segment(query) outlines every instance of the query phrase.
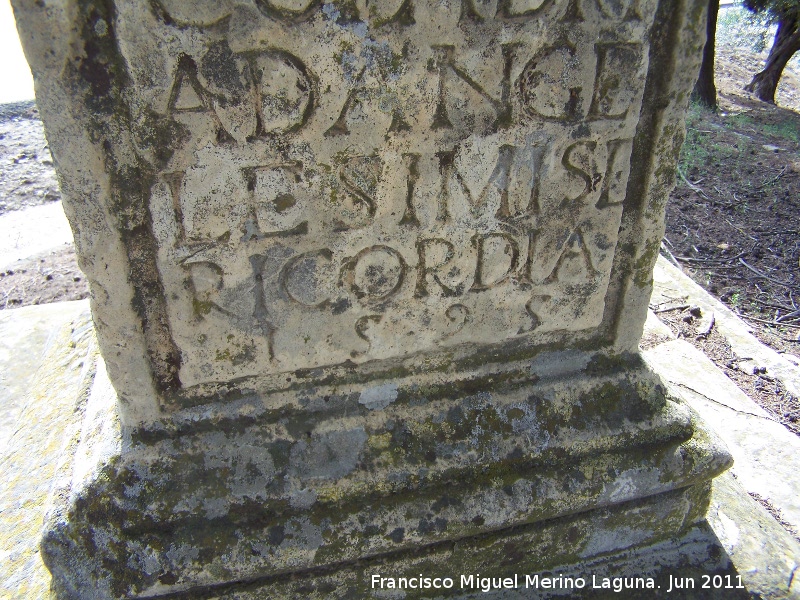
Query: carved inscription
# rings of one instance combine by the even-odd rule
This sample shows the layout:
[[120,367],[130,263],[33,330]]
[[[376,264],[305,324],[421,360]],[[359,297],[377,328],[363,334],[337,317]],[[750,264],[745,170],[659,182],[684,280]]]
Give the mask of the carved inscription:
[[[597,10],[605,17],[627,21],[637,21],[642,19],[640,6],[641,0],[521,0],[461,0],[458,8],[459,22],[483,23],[492,19],[518,23],[549,16],[554,17],[563,22],[582,21],[586,10]],[[414,0],[348,0],[343,2],[331,2],[334,12],[339,12],[339,17],[352,22],[364,20],[376,29],[387,26],[409,27],[417,24],[417,12]],[[241,0],[197,0],[191,3],[184,0],[153,0],[163,18],[183,26],[212,26],[232,16],[236,12],[237,4],[248,4]],[[309,21],[325,9],[323,0],[250,0],[250,4],[268,19],[287,25],[293,25]]]
[[168,105],[172,113],[207,113],[217,126],[218,139],[222,141],[234,140],[240,143],[272,134],[285,134],[300,128],[307,123],[314,109],[316,96],[314,80],[304,64],[299,58],[284,50],[252,51],[233,53],[225,40],[213,45],[204,55],[199,66],[187,55],[180,55]]
[[332,2],[309,0],[196,1],[140,0],[170,56],[167,79],[140,77],[134,84],[150,91],[151,110],[185,130],[152,190],[150,204],[172,333],[182,353],[181,381],[187,386],[343,363],[390,359],[460,344],[500,343],[513,338],[591,333],[602,321],[622,213],[648,58],[645,32],[652,22],[654,3],[649,0],[470,0],[446,3],[415,0]]

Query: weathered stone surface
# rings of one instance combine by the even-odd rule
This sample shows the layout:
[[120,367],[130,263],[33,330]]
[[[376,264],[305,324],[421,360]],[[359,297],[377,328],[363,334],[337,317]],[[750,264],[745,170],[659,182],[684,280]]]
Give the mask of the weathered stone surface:
[[[516,541],[499,532],[489,544],[508,548],[494,570],[507,573],[526,544],[533,549],[525,568],[539,570],[684,535],[703,517],[708,501],[708,478],[730,466],[729,456],[683,405],[666,396],[659,380],[637,365],[621,363],[612,368],[589,365],[580,377],[552,376],[540,365],[538,383],[530,384],[530,372],[489,385],[476,379],[476,391],[442,388],[414,380],[398,384],[396,400],[383,409],[363,406],[360,392],[325,390],[266,408],[258,397],[241,399],[239,409],[251,417],[232,422],[216,411],[199,410],[170,429],[154,429],[128,440],[102,431],[116,396],[93,394],[91,399],[106,409],[87,407],[99,419],[83,428],[99,432],[85,438],[73,461],[82,466],[69,491],[68,511],[52,515],[43,549],[46,563],[54,568],[54,585],[66,597],[86,597],[90,588],[100,597],[148,596],[202,586],[270,578],[294,571],[311,573],[378,557],[397,572],[414,566],[419,548],[442,545],[426,569],[451,559],[454,566],[480,564],[499,553],[471,537],[523,527]],[[128,448],[108,462],[98,447]],[[463,547],[464,556],[454,555],[449,543]],[[364,571],[344,568],[346,580]],[[357,582],[362,594],[368,589],[368,578]],[[89,536],[80,524],[92,523]]]
[[528,355],[550,345],[635,348],[643,321],[660,215],[683,131],[679,120],[698,45],[699,2],[661,9],[655,0],[616,2],[576,0],[505,2],[267,2],[20,2],[14,3],[38,87],[39,103],[67,197],[82,200],[68,204],[84,268],[93,282],[95,316],[110,375],[122,398],[125,423],[149,422],[160,412],[212,401],[234,389],[280,389],[316,381],[331,369],[365,376],[419,371],[511,345]]
[[717,539],[734,562],[751,596],[766,598],[800,598],[800,580],[797,575],[800,564],[800,543],[783,528],[766,510],[747,494],[731,471],[714,480],[712,501],[708,515],[708,521],[717,533]]
[[[797,493],[797,482],[793,474],[800,472],[800,439],[749,398],[729,379],[719,372],[705,355],[689,343],[682,340],[675,340],[643,353],[647,361],[657,369],[670,389],[692,399],[693,406],[711,428],[726,432],[726,444],[736,463],[734,472],[740,484],[749,492],[756,493],[770,501],[782,513],[782,518],[794,528],[800,528],[800,500]],[[760,435],[753,435],[752,420],[759,420]],[[708,388],[703,391],[695,382],[699,379],[703,380]]]
[[[708,521],[713,531],[699,526],[678,543],[667,541],[635,551],[626,550],[614,556],[582,564],[577,568],[565,565],[547,570],[564,576],[611,575],[654,576],[665,594],[670,574],[693,575],[684,565],[693,564],[700,568],[694,574],[699,586],[702,574],[708,574],[725,565],[727,554],[733,564],[732,577],[741,576],[748,596],[754,593],[769,598],[792,597],[798,593],[800,581],[792,575],[800,561],[800,546],[742,488],[741,463],[738,459],[732,470],[714,480]],[[81,343],[71,348],[76,339],[74,335],[60,337],[61,346],[52,343],[43,363],[47,368],[38,374],[39,390],[33,394],[48,400],[29,403],[15,429],[13,456],[2,460],[5,481],[0,507],[4,545],[8,551],[0,562],[0,597],[42,600],[49,597],[50,574],[40,560],[37,546],[49,487],[54,474],[42,465],[69,467],[70,463],[59,462],[60,446],[53,430],[54,425],[63,425],[78,439],[81,417],[85,411],[86,387],[80,378],[71,379],[77,384],[69,394],[52,394],[53,385],[64,380],[65,367],[78,373],[83,371],[82,361],[60,359],[61,353],[82,357]],[[349,575],[337,573],[335,586],[318,572],[299,581],[286,576],[266,577],[234,590],[219,590],[209,598],[229,595],[234,598],[292,597],[291,585],[310,598],[312,585],[325,598],[352,595],[352,586],[371,581],[371,575],[404,576],[393,564],[377,560]],[[516,563],[508,567],[519,573],[520,590],[501,590],[494,595],[477,592],[466,597],[530,598],[532,590],[524,588],[528,565]],[[49,316],[52,304],[6,314],[18,316],[16,325],[20,331],[30,331],[26,318],[38,325]],[[692,382],[703,395],[716,398],[719,386],[715,377],[704,377]],[[762,419],[749,420],[750,439],[769,438],[772,434],[760,425],[770,423]],[[454,567],[451,558],[440,558],[437,568],[426,571],[434,576],[448,576]],[[722,589],[717,596],[727,600],[737,597],[736,590]],[[535,561],[532,542],[525,541],[524,555]],[[779,477],[788,482],[796,479],[795,472],[787,469]],[[672,591],[670,598],[692,597],[696,590],[684,593]],[[727,444],[732,432],[724,427],[717,430]],[[481,574],[487,573],[492,561],[488,559],[478,565]],[[553,597],[568,597],[576,592],[554,590]],[[687,355],[680,358],[689,369],[696,358]],[[691,405],[698,406],[689,393],[681,397]],[[652,326],[648,318],[648,327],[655,331],[660,322],[655,318]],[[757,491],[775,500],[768,490],[756,487]],[[84,340],[84,329],[78,326],[78,340]],[[539,589],[536,597],[545,597],[546,589]],[[621,518],[618,523],[630,525],[631,519]],[[648,597],[658,597],[658,591],[647,591]],[[45,348],[34,349],[30,351],[39,356]],[[184,597],[202,598],[196,591]],[[7,335],[13,336],[14,330],[7,324]],[[345,586],[339,584],[348,577],[352,580]],[[13,363],[14,357],[6,357],[5,363]],[[738,471],[737,481],[729,473]],[[456,576],[455,587],[461,587]]]
[[[522,547],[535,557],[526,568],[587,564],[601,556],[689,535],[704,515],[712,477],[728,467],[730,457],[634,354],[641,334],[666,199],[683,133],[681,122],[702,43],[704,1],[636,0],[390,0],[286,0],[174,1],[14,0],[81,260],[93,289],[93,313],[112,388],[96,377],[80,444],[69,458],[75,476],[57,495],[42,548],[59,596],[76,598],[214,594],[247,582],[306,575],[324,587],[326,573],[353,573],[375,560],[401,568],[429,555],[440,561],[492,560],[497,571],[524,561]],[[363,580],[351,593],[366,594]]]
[[[54,474],[42,465],[63,469],[70,463],[59,463],[59,444],[53,430],[55,424],[67,426],[75,440],[80,432],[80,418],[85,411],[86,388],[79,377],[71,380],[77,384],[69,394],[53,394],[54,384],[64,380],[65,369],[83,372],[82,361],[59,358],[63,354],[80,357],[85,350],[79,342],[74,349],[69,343],[76,341],[75,335],[66,335],[73,329],[79,332],[78,341],[84,340],[84,328],[69,327],[46,356],[45,369],[38,374],[39,385],[35,395],[47,398],[47,402],[33,402],[27,405],[14,437],[13,457],[2,461],[5,481],[0,509],[4,544],[8,551],[0,565],[0,597],[42,600],[49,597],[50,575],[39,559],[37,546],[48,489]],[[628,574],[654,576],[659,584],[666,585],[670,574],[690,575],[686,568],[677,566],[689,563],[703,566],[697,575],[713,573],[717,567],[725,564],[725,554],[729,555],[735,569],[733,576],[740,575],[748,593],[758,593],[768,598],[793,597],[789,587],[800,583],[791,573],[800,562],[800,548],[785,531],[726,474],[714,480],[709,521],[714,530],[702,536],[702,527],[693,531],[679,544],[664,542],[637,552],[625,551],[616,559],[624,564]],[[230,597],[293,597],[287,586],[293,585],[311,597],[311,585],[324,597],[347,596],[355,585],[371,581],[372,574],[403,576],[392,564],[377,560],[349,575],[336,574],[335,585],[318,573],[292,585],[290,577],[267,577],[236,591],[229,591]],[[550,573],[585,577],[587,573],[619,575],[623,572],[607,558],[574,567],[549,568]],[[437,567],[425,572],[437,576],[449,575],[456,561],[440,557]],[[523,587],[519,590],[504,590],[494,596],[502,598],[529,598],[532,592]],[[709,377],[695,382],[704,395],[713,396],[716,384]],[[524,574],[531,574],[526,564],[517,563],[508,567],[520,573],[520,585],[524,586]],[[751,424],[751,438],[766,435],[759,426],[764,420],[758,420]],[[526,540],[524,553],[532,562],[537,560],[530,542]],[[735,598],[735,590],[720,590],[719,598]],[[487,573],[492,560],[477,564],[480,573]],[[49,309],[46,305],[34,308],[43,314]],[[31,311],[14,311],[21,319]],[[472,597],[494,597],[477,591]],[[621,518],[618,523],[630,525],[631,519]],[[724,547],[716,553],[708,549],[720,545]],[[539,589],[536,596],[544,597],[546,590]],[[669,598],[684,597],[674,591]],[[795,476],[787,471],[785,479],[790,480]],[[727,441],[727,430],[719,431]],[[556,589],[555,597],[566,597]],[[221,589],[214,597],[225,595]],[[193,592],[189,597],[201,597]]]
[[[9,322],[15,317],[17,321],[16,331],[29,334],[31,338],[26,348],[34,351],[39,361],[24,377],[29,383],[24,399],[16,399],[12,427],[3,426],[4,443],[0,451],[0,473],[3,479],[0,498],[0,599],[43,599],[49,596],[49,575],[41,559],[38,545],[52,488],[62,486],[71,478],[71,457],[79,441],[86,401],[96,367],[98,351],[86,301],[60,305],[39,306],[8,311],[3,316],[3,334],[13,339],[15,330]],[[49,338],[43,338],[38,330],[49,324]],[[3,368],[10,366],[11,360],[1,357]],[[19,375],[21,371],[9,370]]]
[[36,375],[62,326],[84,312],[88,312],[88,301],[77,301],[43,305],[39,307],[28,307],[0,312],[0,405],[0,455],[4,452],[14,433],[20,413],[24,410],[28,393],[36,380]]

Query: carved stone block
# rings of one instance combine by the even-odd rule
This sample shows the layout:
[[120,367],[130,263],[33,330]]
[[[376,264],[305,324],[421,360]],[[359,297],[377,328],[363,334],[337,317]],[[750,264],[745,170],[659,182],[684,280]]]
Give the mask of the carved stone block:
[[[120,421],[117,449],[72,489],[72,506],[54,520],[44,551],[65,596],[152,596],[395,552],[698,485],[723,468],[727,459],[700,435],[635,358],[663,224],[663,210],[683,136],[682,118],[702,44],[704,2],[697,0],[224,0],[12,0],[37,85],[37,94],[84,269],[92,285],[94,318]],[[66,576],[70,556],[82,556],[85,566]],[[652,543],[668,530],[656,528],[636,543]]]
[[[655,24],[657,1],[552,0],[332,2],[135,0],[105,6],[82,2],[16,3],[23,33],[29,29],[31,62],[39,80],[40,101],[87,273],[94,284],[94,310],[111,378],[124,400],[125,423],[147,423],[165,412],[218,400],[233,389],[279,390],[310,383],[332,368],[356,373],[421,372],[430,361],[451,361],[453,355],[495,352],[510,343],[529,355],[552,346],[614,347],[619,326],[637,333],[645,313],[621,299],[629,282],[645,286],[652,256],[641,235],[629,235],[625,221],[642,217],[658,223],[650,192],[653,161],[672,160],[682,132],[666,101],[684,102],[677,90],[661,89],[681,73],[653,71],[670,57],[653,56],[653,38],[666,23]],[[35,39],[49,30],[64,33],[48,54]]]

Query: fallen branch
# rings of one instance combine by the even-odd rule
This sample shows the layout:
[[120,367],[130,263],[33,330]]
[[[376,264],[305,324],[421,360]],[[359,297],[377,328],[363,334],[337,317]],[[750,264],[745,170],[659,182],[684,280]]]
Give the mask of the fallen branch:
[[661,247],[662,251],[670,261],[675,266],[679,269],[681,268],[679,263],[677,262],[676,258],[672,253],[666,246],[662,240]]
[[784,166],[780,173],[773,179],[767,182],[765,182],[755,188],[757,190],[759,190],[763,188],[773,184],[779,180],[785,174],[787,166]]
[[740,265],[734,265],[712,264],[705,266],[699,265],[699,264],[695,266],[700,269],[704,269],[709,270],[707,269],[726,270],[738,270]]
[[754,359],[751,357],[734,357],[728,362],[730,363],[751,361]]
[[700,187],[697,186],[688,180],[679,167],[677,171],[680,177],[690,189],[706,200],[711,201],[711,200]]
[[745,261],[741,258],[739,258],[739,262],[748,269],[752,272],[761,277],[769,281],[787,288],[793,288],[791,285],[773,278],[763,273],[750,265]]
[[757,243],[761,243],[759,239],[754,237],[743,230],[739,227],[734,224],[731,220],[725,217],[726,222],[744,236],[749,238]]
[[783,231],[761,231],[758,233],[762,233],[766,235],[774,235],[793,234],[795,235],[800,234],[800,230],[787,230]]
[[773,321],[769,321],[762,319],[760,319],[743,314],[737,315],[748,320],[777,327],[787,327],[796,329],[800,329],[800,324],[780,323]]
[[689,308],[691,306],[688,304],[684,304],[682,305],[674,306],[665,308],[655,309],[652,311],[656,314],[678,310],[684,310]]
[[696,337],[697,340],[702,340],[707,338],[711,332],[715,324],[715,316],[712,311],[710,318],[710,320],[706,328],[703,329]]
[[746,252],[742,252],[736,256],[725,258],[698,258],[679,256],[674,257],[682,262],[703,263],[723,263],[735,260],[742,257],[748,253]]
[[799,310],[791,312],[785,315],[783,315],[775,319],[776,322],[781,323],[789,319],[800,317],[800,310]]
[[771,308],[790,311],[794,310],[793,308],[781,305],[769,303],[761,301],[754,297],[753,301],[761,305],[766,307]]

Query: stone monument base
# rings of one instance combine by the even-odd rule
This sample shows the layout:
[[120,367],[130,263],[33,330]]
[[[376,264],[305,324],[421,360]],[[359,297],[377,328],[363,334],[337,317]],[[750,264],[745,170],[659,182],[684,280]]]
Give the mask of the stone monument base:
[[[560,519],[553,526],[527,527],[442,545],[418,553],[412,552],[343,566],[339,569],[323,568],[218,587],[203,594],[188,592],[169,597],[182,599],[211,598],[218,600],[254,600],[292,598],[450,598],[467,599],[628,598],[676,598],[687,600],[699,597],[724,600],[744,600],[752,597],[710,527],[704,523],[694,524],[682,536],[645,546],[639,546],[537,571],[543,563],[535,545],[545,538],[552,543],[552,534],[567,523],[589,525],[592,519]],[[701,588],[707,577],[710,589]],[[716,578],[720,588],[710,588]]]
[[[689,407],[669,397],[659,379],[635,356],[624,360],[559,352],[498,371],[435,381],[383,381],[379,385],[295,391],[291,398],[257,394],[211,408],[195,408],[172,415],[147,430],[121,431],[112,415],[117,398],[100,367],[88,403],[81,441],[64,463],[66,485],[56,492],[41,550],[60,598],[154,597],[183,592],[196,599],[204,589],[213,597],[232,586],[258,587],[257,597],[336,597],[348,590],[360,597],[371,592],[374,574],[385,577],[505,576],[557,569],[576,572],[621,553],[685,537],[705,518],[711,478],[728,468],[731,459],[718,441],[698,423]],[[458,590],[425,589],[423,595],[448,595]]]

